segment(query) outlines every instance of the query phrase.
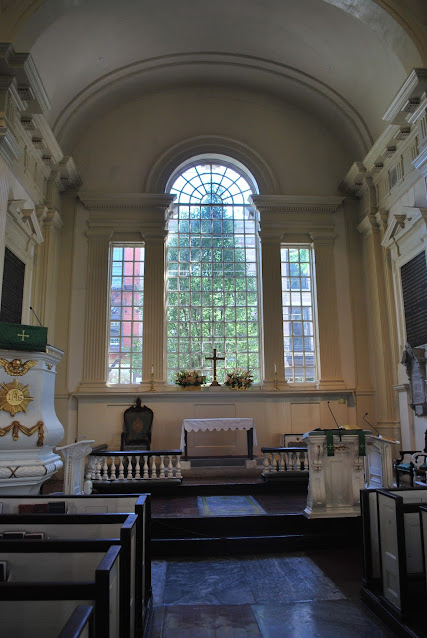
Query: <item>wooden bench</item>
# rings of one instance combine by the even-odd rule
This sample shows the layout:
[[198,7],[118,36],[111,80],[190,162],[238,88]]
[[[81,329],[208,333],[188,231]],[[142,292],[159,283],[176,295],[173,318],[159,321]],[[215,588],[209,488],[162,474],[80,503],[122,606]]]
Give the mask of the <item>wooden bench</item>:
[[427,502],[427,490],[420,489],[370,490],[362,490],[362,508],[364,539],[364,587],[376,594],[379,602],[386,610],[399,619],[405,619],[411,611],[411,607],[417,604],[426,593],[423,581],[421,535],[419,507]]
[[[120,597],[120,564],[121,546],[104,543],[105,549],[100,548],[102,541],[96,541],[96,550],[92,541],[58,541],[51,543],[51,551],[46,551],[45,541],[2,541],[0,560],[6,561],[9,581],[0,583],[0,611],[2,635],[17,638],[57,638],[60,629],[69,618],[76,606],[84,602],[94,606],[94,638],[121,638],[120,618],[118,610]],[[28,621],[32,623],[28,632]]]
[[[58,638],[94,638],[93,613],[93,605],[78,605],[73,612],[61,631],[58,635]],[[28,634],[32,633],[30,627],[28,633]],[[32,623],[31,619],[28,621]]]
[[124,636],[135,637],[136,611],[136,582],[141,579],[142,564],[137,561],[136,551],[137,519],[137,514],[36,514],[0,515],[0,552],[5,541],[5,537],[24,533],[28,535],[19,540],[23,545],[36,534],[41,534],[46,538],[40,539],[44,547],[56,540],[102,540],[122,547],[120,566],[121,573],[120,610],[120,623]]
[[137,524],[136,555],[136,563],[142,567],[137,574],[135,583],[136,601],[136,635],[141,636],[149,634],[152,621],[153,612],[151,578],[151,538],[150,534],[151,518],[151,498],[149,494],[137,495],[129,495],[111,494],[109,495],[70,495],[4,496],[0,496],[0,507],[3,515],[12,514],[18,514],[20,507],[24,506],[45,507],[50,503],[65,503],[68,514],[87,513],[91,514],[102,513],[136,513],[138,517]]

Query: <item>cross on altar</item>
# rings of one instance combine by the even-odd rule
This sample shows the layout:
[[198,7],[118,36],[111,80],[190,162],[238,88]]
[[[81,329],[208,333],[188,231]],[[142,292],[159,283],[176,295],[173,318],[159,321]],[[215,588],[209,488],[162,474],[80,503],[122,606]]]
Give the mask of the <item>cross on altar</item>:
[[216,353],[217,351],[215,347],[213,350],[213,356],[211,357],[206,357],[206,360],[212,360],[213,362],[213,366],[214,378],[212,383],[210,384],[213,386],[219,386],[222,385],[218,383],[216,379],[216,364],[218,360],[225,360],[225,357],[216,356],[218,355]]

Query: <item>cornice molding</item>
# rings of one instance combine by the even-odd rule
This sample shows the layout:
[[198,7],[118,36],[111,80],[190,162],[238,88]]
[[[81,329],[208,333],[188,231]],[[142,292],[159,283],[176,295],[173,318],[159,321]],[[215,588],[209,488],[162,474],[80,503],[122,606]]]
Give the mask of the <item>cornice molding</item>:
[[394,214],[389,216],[388,224],[381,243],[384,247],[389,248],[394,245],[397,244],[414,231],[414,228],[424,221],[425,225],[427,221],[427,208],[407,207],[405,206],[401,208],[403,214]]
[[14,76],[16,79],[18,91],[22,100],[25,105],[25,112],[33,114],[38,113],[44,113],[51,108],[50,102],[30,53],[17,53],[11,43],[0,43],[0,75]]
[[427,69],[421,68],[415,68],[409,75],[384,115],[383,119],[394,124],[399,124],[405,122],[408,113],[411,113],[418,108],[421,99],[427,88]]
[[79,196],[82,203],[88,210],[97,209],[136,209],[155,208],[161,210],[167,210],[175,199],[175,195],[163,194],[125,193],[85,192],[81,192]]
[[334,213],[341,204],[345,198],[344,196],[294,196],[272,195],[254,195],[249,198],[260,213],[312,213],[329,214]]

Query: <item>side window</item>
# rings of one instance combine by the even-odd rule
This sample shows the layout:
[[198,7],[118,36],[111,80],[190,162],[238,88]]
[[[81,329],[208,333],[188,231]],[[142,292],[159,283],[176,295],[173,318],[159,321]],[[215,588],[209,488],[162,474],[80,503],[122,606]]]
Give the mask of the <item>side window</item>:
[[144,261],[144,246],[140,244],[112,244],[110,250],[110,286],[108,360],[108,384],[137,384],[142,382],[143,332]]
[[288,382],[315,382],[317,378],[316,367],[316,336],[313,253],[311,246],[297,245],[283,245],[281,251],[282,295],[285,377]]

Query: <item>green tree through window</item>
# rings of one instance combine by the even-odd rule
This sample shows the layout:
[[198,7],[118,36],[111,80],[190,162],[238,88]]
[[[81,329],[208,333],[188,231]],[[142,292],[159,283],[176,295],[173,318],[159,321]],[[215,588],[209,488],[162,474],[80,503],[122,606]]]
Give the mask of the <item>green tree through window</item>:
[[178,371],[182,369],[194,368],[211,378],[213,365],[206,359],[216,347],[218,355],[225,356],[225,362],[218,362],[217,373],[220,384],[224,378],[224,371],[239,367],[253,372],[256,382],[259,375],[258,223],[253,211],[248,206],[247,199],[253,192],[247,180],[232,167],[211,163],[204,163],[187,168],[174,182],[170,192],[176,195],[176,210],[169,220],[167,257],[168,275],[167,281],[168,303],[168,381],[173,382]]

